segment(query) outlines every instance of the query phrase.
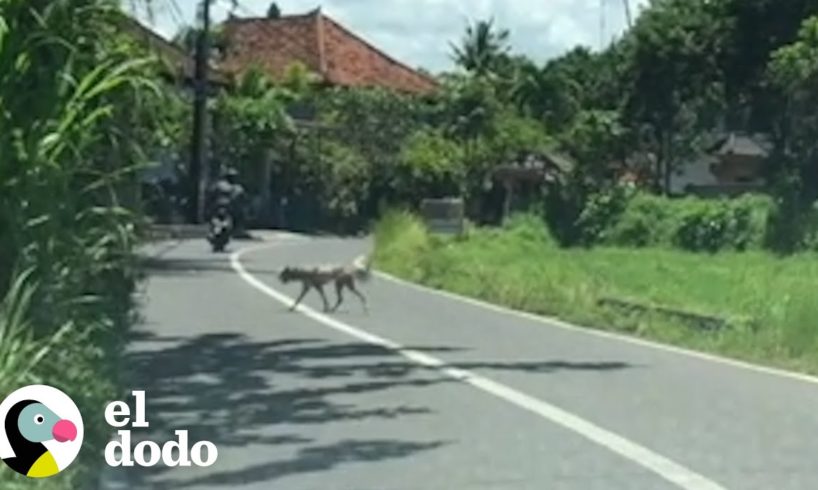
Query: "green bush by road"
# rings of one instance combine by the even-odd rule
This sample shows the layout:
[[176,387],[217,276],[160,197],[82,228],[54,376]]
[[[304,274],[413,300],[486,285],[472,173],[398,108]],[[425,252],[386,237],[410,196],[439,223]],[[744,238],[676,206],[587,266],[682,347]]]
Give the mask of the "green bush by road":
[[738,251],[775,247],[770,226],[777,205],[769,196],[757,195],[745,195],[735,199],[706,199],[695,197],[673,199],[620,187],[591,196],[575,224],[580,242],[585,245],[603,245],[627,247],[672,247],[695,252]]
[[[762,252],[699,254],[660,248],[626,249],[616,248],[564,249],[554,242],[538,217],[518,216],[503,229],[476,229],[460,240],[429,235],[417,218],[409,214],[392,212],[376,228],[376,261],[380,269],[406,279],[521,310],[557,317],[591,327],[608,329],[702,350],[794,369],[818,372],[818,329],[814,326],[818,311],[818,263],[813,255],[805,254],[781,258]],[[599,300],[610,298],[723,318],[729,326],[717,331],[703,331],[671,316],[655,313],[635,314],[600,306]]]

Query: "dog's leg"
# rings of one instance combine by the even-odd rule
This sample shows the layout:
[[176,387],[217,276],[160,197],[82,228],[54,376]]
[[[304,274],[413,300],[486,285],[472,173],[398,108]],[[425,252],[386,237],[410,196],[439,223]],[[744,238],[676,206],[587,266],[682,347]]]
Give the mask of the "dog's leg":
[[339,281],[335,283],[336,294],[337,296],[337,301],[335,305],[332,309],[332,312],[335,312],[339,308],[343,301],[343,290],[344,284]]
[[299,296],[293,305],[290,309],[291,312],[295,310],[304,298],[308,292],[310,287],[306,282],[302,286],[302,290]]
[[356,295],[360,300],[363,306],[364,312],[368,313],[369,312],[367,303],[366,299],[362,293],[356,288],[354,281],[350,281],[348,284],[348,287],[352,293]]
[[323,302],[324,308],[324,312],[329,312],[330,310],[328,301],[322,285],[317,285],[315,286],[321,297]]

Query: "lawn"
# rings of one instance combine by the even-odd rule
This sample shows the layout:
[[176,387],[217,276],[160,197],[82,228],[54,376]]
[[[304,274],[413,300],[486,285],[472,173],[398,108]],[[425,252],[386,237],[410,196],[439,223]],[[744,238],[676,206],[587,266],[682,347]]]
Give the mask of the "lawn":
[[[383,219],[376,230],[376,259],[379,269],[402,278],[525,311],[552,316],[593,328],[613,330],[677,345],[796,370],[818,373],[818,323],[818,258],[812,253],[781,258],[764,252],[741,253],[697,254],[667,249],[626,249],[616,248],[566,249],[557,247],[538,218],[519,216],[502,229],[475,229],[459,239],[430,236],[416,217],[394,212]],[[710,332],[674,316],[652,311],[626,311],[599,304],[602,299],[614,299],[724,319],[725,328]]]

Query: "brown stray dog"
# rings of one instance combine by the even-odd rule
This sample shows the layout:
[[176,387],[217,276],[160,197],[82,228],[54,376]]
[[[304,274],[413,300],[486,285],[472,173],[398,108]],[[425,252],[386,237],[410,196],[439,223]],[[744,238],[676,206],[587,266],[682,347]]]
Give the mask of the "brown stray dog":
[[[282,283],[288,283],[298,281],[302,283],[302,290],[298,298],[289,310],[294,312],[311,288],[316,289],[323,301],[325,312],[335,312],[343,301],[343,291],[345,287],[360,299],[365,312],[368,312],[367,302],[364,296],[356,287],[356,281],[366,282],[371,277],[371,262],[367,256],[360,256],[352,264],[344,266],[328,266],[307,268],[303,267],[287,267],[280,272],[279,278]],[[330,283],[334,283],[337,296],[337,301],[334,307],[330,308],[323,287]]]

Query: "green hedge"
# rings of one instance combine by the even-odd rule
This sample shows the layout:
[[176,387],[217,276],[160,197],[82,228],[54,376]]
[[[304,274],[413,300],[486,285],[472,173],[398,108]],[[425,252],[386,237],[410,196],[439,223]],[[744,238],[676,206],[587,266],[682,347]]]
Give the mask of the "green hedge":
[[612,191],[592,196],[587,202],[576,223],[577,234],[585,246],[602,245],[637,247],[657,246],[672,247],[695,252],[715,252],[725,250],[741,251],[762,248],[768,243],[770,225],[776,209],[776,203],[768,196],[748,195],[733,199],[707,199],[692,197],[674,199],[618,188]]

